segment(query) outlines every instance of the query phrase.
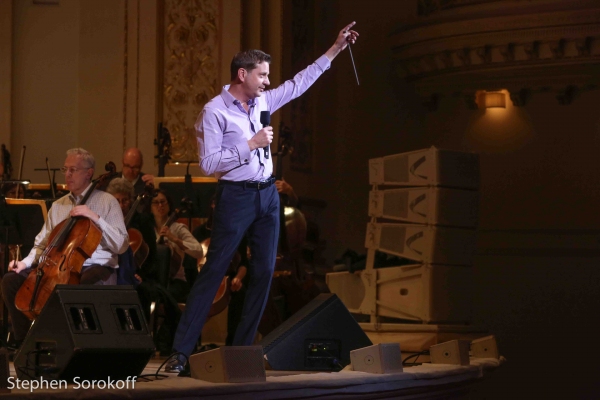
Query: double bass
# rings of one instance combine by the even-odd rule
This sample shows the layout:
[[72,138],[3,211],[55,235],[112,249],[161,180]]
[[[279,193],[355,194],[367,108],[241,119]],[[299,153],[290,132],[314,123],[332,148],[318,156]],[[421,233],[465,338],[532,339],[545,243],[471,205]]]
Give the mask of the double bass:
[[[15,300],[15,307],[33,321],[39,314],[57,284],[79,284],[81,271],[83,264],[94,252],[100,243],[102,236],[102,232],[90,219],[83,217],[68,217],[54,228],[50,234],[46,248],[40,256],[38,265],[29,274],[17,293]],[[90,188],[78,205],[84,205],[98,184],[117,175],[114,162],[108,162],[105,168],[108,172],[93,180]]]

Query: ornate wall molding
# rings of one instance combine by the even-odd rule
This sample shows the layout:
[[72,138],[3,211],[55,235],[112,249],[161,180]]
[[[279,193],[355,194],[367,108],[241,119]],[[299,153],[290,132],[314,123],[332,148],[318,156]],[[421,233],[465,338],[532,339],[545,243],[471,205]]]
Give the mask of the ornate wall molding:
[[443,10],[437,9],[432,18],[420,17],[412,24],[399,27],[390,36],[397,75],[413,83],[418,93],[427,99],[428,105],[432,105],[432,96],[464,94],[469,96],[477,90],[509,89],[515,105],[524,105],[533,92],[553,90],[560,104],[569,104],[574,97],[570,94],[600,86],[600,2],[571,0],[555,1],[540,0],[525,2],[495,0],[491,1],[455,1],[460,8]]
[[184,160],[196,160],[198,156],[194,124],[199,113],[205,104],[217,94],[217,81],[219,77],[219,42],[218,35],[220,11],[219,0],[165,0],[164,9],[164,59],[163,104],[163,125],[169,129],[172,138],[171,161]]
[[502,0],[418,0],[418,16],[426,16],[438,12],[455,8],[480,4],[486,4],[494,2],[501,1]]

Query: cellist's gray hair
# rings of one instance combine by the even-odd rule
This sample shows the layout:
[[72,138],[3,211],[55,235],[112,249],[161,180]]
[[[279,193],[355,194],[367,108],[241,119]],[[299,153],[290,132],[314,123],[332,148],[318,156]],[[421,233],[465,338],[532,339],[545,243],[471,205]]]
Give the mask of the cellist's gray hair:
[[94,157],[91,153],[86,150],[82,148],[74,148],[67,150],[66,154],[68,155],[66,156],[74,155],[79,156],[84,162],[87,166],[89,168],[95,169],[95,161]]
[[132,184],[124,178],[113,178],[110,182],[106,190],[109,193],[113,195],[116,194],[122,194],[127,195],[131,198],[135,197],[134,196],[134,188]]

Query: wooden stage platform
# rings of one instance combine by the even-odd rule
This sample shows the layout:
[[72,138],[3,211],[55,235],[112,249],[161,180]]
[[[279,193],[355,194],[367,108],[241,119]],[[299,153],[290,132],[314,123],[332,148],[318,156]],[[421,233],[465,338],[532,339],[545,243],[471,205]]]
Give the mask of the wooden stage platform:
[[[147,380],[140,378],[134,383],[128,382],[128,386],[121,389],[83,388],[85,381],[81,380],[78,385],[70,384],[66,387],[31,390],[31,386],[24,388],[23,381],[19,381],[21,388],[16,388],[16,375],[11,362],[11,386],[15,387],[10,392],[0,393],[0,398],[37,399],[186,399],[198,398],[249,400],[278,399],[314,399],[318,398],[337,399],[470,399],[472,386],[483,379],[502,363],[495,359],[472,358],[470,366],[460,366],[423,364],[418,366],[405,367],[402,374],[371,374],[353,371],[327,372],[314,373],[281,371],[267,371],[267,382],[255,383],[233,383],[217,384],[189,378],[178,377],[174,374],[160,373],[158,379],[151,377]],[[165,358],[151,360],[143,372],[144,375],[155,374]]]

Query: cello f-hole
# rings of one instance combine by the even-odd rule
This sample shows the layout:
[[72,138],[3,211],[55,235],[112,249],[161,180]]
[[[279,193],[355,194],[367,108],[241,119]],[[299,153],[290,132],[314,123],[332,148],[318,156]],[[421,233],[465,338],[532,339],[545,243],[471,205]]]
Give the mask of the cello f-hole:
[[66,255],[65,257],[64,253],[60,259],[60,263],[58,267],[59,271],[62,272],[66,271],[65,265]]

